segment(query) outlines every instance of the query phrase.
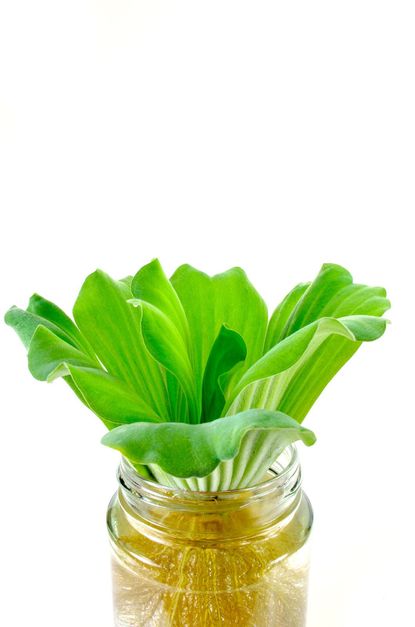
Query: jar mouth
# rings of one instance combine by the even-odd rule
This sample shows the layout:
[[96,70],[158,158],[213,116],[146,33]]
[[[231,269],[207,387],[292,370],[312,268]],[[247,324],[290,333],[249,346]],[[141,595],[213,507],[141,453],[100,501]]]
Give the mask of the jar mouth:
[[300,474],[298,453],[295,445],[288,445],[267,472],[270,476],[250,487],[221,491],[207,491],[187,490],[180,488],[166,486],[150,479],[142,477],[125,457],[122,457],[118,472],[118,479],[121,486],[134,494],[142,496],[155,497],[191,501],[207,501],[228,500],[251,498],[261,498],[272,492],[283,490],[295,479],[295,483],[300,483]]

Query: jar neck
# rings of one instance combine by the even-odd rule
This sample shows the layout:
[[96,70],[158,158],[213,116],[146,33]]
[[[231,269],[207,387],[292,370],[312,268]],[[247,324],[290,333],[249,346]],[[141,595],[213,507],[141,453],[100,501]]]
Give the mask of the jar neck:
[[250,488],[220,492],[201,492],[173,489],[142,478],[124,457],[120,464],[118,474],[120,504],[132,525],[150,527],[154,533],[164,533],[178,537],[210,540],[256,535],[265,531],[269,527],[286,520],[298,505],[301,495],[301,470],[296,449],[290,445],[280,456],[277,461],[270,469],[265,480]]

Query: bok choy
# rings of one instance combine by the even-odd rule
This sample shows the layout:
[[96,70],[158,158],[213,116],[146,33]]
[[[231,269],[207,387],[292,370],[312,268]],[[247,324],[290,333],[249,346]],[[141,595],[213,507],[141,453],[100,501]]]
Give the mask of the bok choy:
[[26,311],[12,306],[4,319],[16,331],[27,348],[29,370],[36,379],[47,382],[62,377],[83,403],[100,418],[109,431],[102,439],[104,444],[120,451],[143,476],[150,477],[166,485],[195,490],[225,490],[250,486],[259,481],[286,446],[296,441],[311,445],[315,440],[315,435],[301,424],[311,407],[327,384],[364,342],[376,340],[384,333],[387,321],[381,317],[390,305],[383,288],[354,284],[350,272],[338,265],[325,263],[313,282],[299,284],[287,295],[268,320],[266,305],[241,268],[234,268],[212,277],[188,265],[181,265],[169,280],[158,260],[153,260],[131,277],[117,281],[99,269],[86,278],[73,309],[73,320],[54,304],[38,295],[32,296]]

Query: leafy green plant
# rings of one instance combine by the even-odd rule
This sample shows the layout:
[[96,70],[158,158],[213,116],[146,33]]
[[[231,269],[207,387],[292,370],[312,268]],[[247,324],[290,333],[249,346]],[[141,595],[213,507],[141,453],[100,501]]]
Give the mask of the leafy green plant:
[[189,489],[218,490],[246,487],[258,481],[287,445],[299,440],[310,446],[315,440],[314,434],[300,424],[326,385],[364,342],[378,339],[385,332],[386,322],[381,316],[390,306],[383,288],[355,284],[348,270],[334,264],[325,264],[313,282],[297,285],[275,310],[269,321],[265,303],[241,269],[235,268],[212,277],[188,265],[180,266],[169,281],[157,259],[153,260],[134,275],[117,282],[99,269],[85,280],[73,309],[74,322],[55,305],[37,295],[32,296],[26,311],[12,306],[4,319],[18,334],[27,348],[29,370],[36,379],[50,381],[62,377],[85,405],[97,415],[109,430],[102,443],[118,450],[132,462],[139,472],[165,484]]

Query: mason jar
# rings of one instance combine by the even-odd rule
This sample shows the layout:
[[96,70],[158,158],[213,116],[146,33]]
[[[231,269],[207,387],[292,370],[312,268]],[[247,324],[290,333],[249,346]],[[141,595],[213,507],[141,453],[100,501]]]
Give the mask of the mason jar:
[[296,449],[292,446],[287,448],[269,471],[267,477],[254,487],[221,492],[197,492],[173,489],[142,478],[127,460],[122,459],[118,472],[119,488],[109,504],[107,521],[112,550],[112,566],[115,627],[201,627],[221,625],[232,625],[258,627],[304,627],[306,619],[308,564],[308,541],[312,524],[312,510],[308,499],[301,489],[301,472]]

